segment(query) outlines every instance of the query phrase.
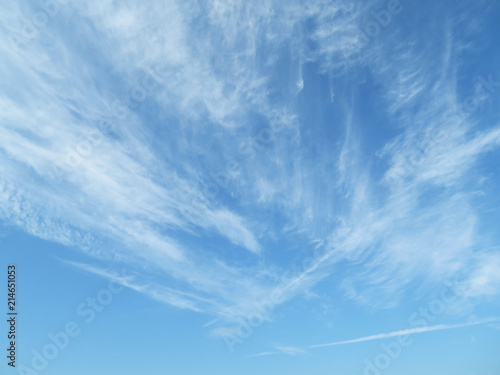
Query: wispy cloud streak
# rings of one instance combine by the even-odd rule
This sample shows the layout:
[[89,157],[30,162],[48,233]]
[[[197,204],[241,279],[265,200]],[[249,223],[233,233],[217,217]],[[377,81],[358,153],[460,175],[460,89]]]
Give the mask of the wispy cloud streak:
[[436,331],[455,329],[500,322],[500,317],[492,317],[461,324],[443,324],[431,326],[413,328],[367,336],[355,339],[308,346],[297,348],[294,350],[284,350],[265,352],[246,356],[249,357],[254,357],[278,354],[287,354],[304,352],[309,349],[314,349],[333,346],[352,344],[375,340],[380,340],[395,337],[417,334]]

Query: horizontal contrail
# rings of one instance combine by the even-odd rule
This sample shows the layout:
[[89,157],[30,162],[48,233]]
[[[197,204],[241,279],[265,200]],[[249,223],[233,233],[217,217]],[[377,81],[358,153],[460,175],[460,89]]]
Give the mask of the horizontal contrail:
[[351,340],[330,343],[317,345],[312,345],[305,348],[315,348],[347,344],[382,339],[393,337],[401,336],[411,334],[423,333],[433,331],[452,329],[484,324],[496,322],[500,322],[500,318],[489,318],[475,321],[467,323],[450,325],[442,324],[433,326],[425,327],[421,327],[395,331],[388,333],[373,335]]
[[[434,331],[453,329],[498,322],[500,322],[500,317],[493,317],[466,323],[449,325],[443,324],[433,326],[413,328],[385,333],[349,340],[316,345],[312,345],[304,347],[298,350],[312,349],[331,346],[350,344],[368,341],[377,340],[388,338]],[[248,357],[253,357],[276,354],[287,353],[281,349],[280,351],[266,352],[256,354],[247,356]]]

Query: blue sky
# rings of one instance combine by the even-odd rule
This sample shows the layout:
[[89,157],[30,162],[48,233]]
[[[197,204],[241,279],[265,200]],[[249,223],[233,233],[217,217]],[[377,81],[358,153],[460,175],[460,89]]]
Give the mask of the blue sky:
[[19,337],[16,369],[1,364],[7,374],[255,374],[411,374],[500,375],[500,305],[500,197],[500,79],[498,42],[500,3],[492,0],[464,1],[350,1],[346,0],[278,1],[207,0],[203,1],[85,1],[45,0],[1,4],[0,153],[0,261],[3,269],[14,263],[18,268]]

